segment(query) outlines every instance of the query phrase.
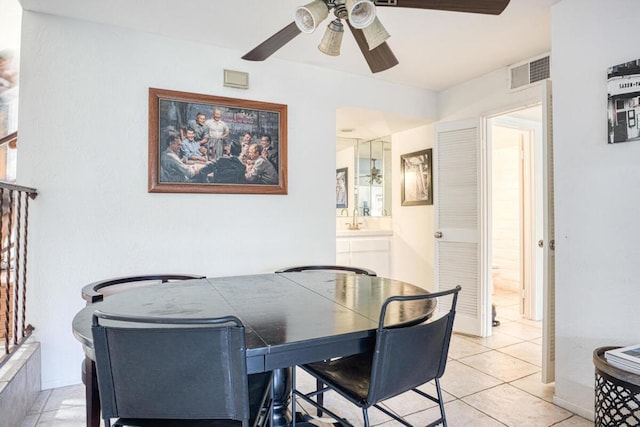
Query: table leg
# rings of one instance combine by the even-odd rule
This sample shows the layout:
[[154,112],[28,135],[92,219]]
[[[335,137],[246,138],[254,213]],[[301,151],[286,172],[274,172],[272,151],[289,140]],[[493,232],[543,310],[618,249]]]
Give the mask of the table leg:
[[89,358],[85,356],[83,374],[83,381],[85,385],[86,413],[86,423],[87,427],[100,427],[100,404],[95,362]]
[[277,427],[283,427],[291,424],[291,420],[288,411],[289,404],[292,385],[291,382],[291,368],[283,368],[273,370],[273,397],[272,420],[272,426]]

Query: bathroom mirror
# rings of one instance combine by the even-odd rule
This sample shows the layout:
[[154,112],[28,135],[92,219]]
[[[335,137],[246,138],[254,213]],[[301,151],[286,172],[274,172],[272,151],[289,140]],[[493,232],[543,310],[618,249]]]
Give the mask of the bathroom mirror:
[[391,136],[368,140],[349,138],[338,138],[336,164],[338,170],[347,169],[348,182],[347,187],[347,208],[337,207],[337,216],[352,216],[355,207],[359,216],[370,216],[374,217],[391,216],[391,183],[392,179],[391,162]]
[[355,197],[356,205],[361,216],[391,216],[391,145],[390,138],[380,138],[367,141],[358,141],[355,150],[356,177],[355,184]]

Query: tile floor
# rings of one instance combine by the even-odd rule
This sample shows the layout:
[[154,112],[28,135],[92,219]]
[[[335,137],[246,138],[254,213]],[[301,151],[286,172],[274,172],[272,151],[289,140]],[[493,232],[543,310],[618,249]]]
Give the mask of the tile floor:
[[[446,372],[441,381],[445,399],[445,408],[448,424],[452,427],[464,426],[479,427],[510,426],[514,427],[547,426],[568,427],[593,426],[591,422],[552,404],[553,386],[540,383],[541,359],[541,327],[539,323],[519,319],[516,294],[507,290],[495,289],[494,300],[501,325],[495,328],[491,338],[476,338],[455,334],[452,340]],[[80,385],[42,391],[21,427],[85,427],[84,386]],[[385,402],[386,406],[416,425],[424,425],[437,417],[438,408],[435,404],[409,393]],[[356,425],[362,425],[360,411],[334,395],[327,395],[325,402]],[[391,427],[399,424],[375,409],[370,409],[371,424],[378,426]],[[302,374],[298,375],[298,387],[307,390],[315,384]]]

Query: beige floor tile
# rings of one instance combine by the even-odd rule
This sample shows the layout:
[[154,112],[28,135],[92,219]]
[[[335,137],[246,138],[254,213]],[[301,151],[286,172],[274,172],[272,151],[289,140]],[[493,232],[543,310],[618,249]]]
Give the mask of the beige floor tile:
[[[436,403],[413,392],[408,392],[384,401],[383,405],[394,413],[404,417],[410,414],[422,411],[437,405]],[[435,393],[435,386],[434,391]]]
[[542,358],[541,356],[542,350],[541,346],[538,345],[531,342],[525,342],[527,341],[498,349],[501,352],[512,356],[532,364],[541,368],[542,364]]
[[44,410],[46,404],[52,392],[51,388],[48,390],[44,390],[39,393],[36,399],[29,410],[28,409],[28,414],[38,414]]
[[517,427],[544,427],[551,426],[558,422],[568,419],[572,414],[565,410],[507,384],[499,386],[464,398],[464,402],[508,426]]
[[553,397],[555,389],[554,383],[544,384],[541,381],[541,373],[537,373],[512,382],[510,384],[520,389],[549,402],[553,402]]
[[452,336],[449,351],[449,357],[453,359],[458,359],[469,356],[482,353],[490,350],[490,348],[484,346],[461,338],[458,334]]
[[[431,395],[437,398],[437,390],[435,386],[435,381],[431,381],[418,387],[419,390]],[[448,402],[456,399],[457,397],[447,392],[442,386],[442,381],[441,386],[442,395],[444,402]],[[448,362],[451,363],[457,363],[455,362]]]
[[502,322],[509,321],[517,321],[522,319],[522,317],[517,306],[510,306],[508,307],[497,307],[496,319]]
[[462,338],[492,349],[496,349],[507,346],[522,342],[522,340],[512,336],[503,334],[499,332],[499,327],[497,328],[493,328],[492,335],[488,337],[478,337],[462,335],[458,335]]
[[68,407],[61,407],[55,410],[44,412],[41,415],[36,426],[39,427],[86,427],[86,419],[85,408],[82,406],[70,406]]
[[[448,426],[453,427],[462,427],[466,426],[481,427],[500,427],[505,425],[459,400],[445,404],[445,414]],[[425,425],[440,417],[439,408],[435,407],[433,408],[407,417],[406,420],[413,425]]]
[[515,297],[513,298],[517,298],[519,291],[517,287],[506,287],[502,286],[494,285],[493,291],[493,295],[509,295]]
[[523,340],[531,340],[542,337],[542,330],[539,328],[533,327],[517,322],[503,322],[499,327],[495,328],[500,330],[498,331],[503,334],[510,335]]
[[538,345],[542,346],[543,345],[543,341],[542,337],[538,338],[537,338],[533,340],[530,340],[530,342],[531,342]]
[[20,427],[35,427],[40,416],[39,412],[38,414],[31,414],[26,416],[23,421]]
[[[341,417],[346,419],[351,423],[357,426],[363,425],[363,417],[361,409],[348,401],[338,394],[334,392],[327,392],[324,398],[324,406],[334,412]],[[369,411],[370,424],[374,425],[386,423],[393,419],[375,408],[371,408]],[[316,409],[312,406],[298,398],[296,411],[316,415]]]
[[460,359],[460,362],[487,374],[495,377],[505,382],[513,381],[530,375],[539,372],[540,368],[536,366],[513,357],[499,352],[495,350],[488,352]]
[[499,379],[485,374],[475,369],[456,361],[452,361],[447,364],[444,376],[441,380],[441,388],[448,393],[459,398],[496,386],[502,383]]
[[588,420],[576,415],[574,415],[568,419],[559,423],[554,425],[554,427],[592,427],[595,423],[589,420]]
[[513,293],[504,293],[498,294],[494,292],[494,294],[492,297],[492,303],[497,307],[506,307],[506,306],[518,308],[517,294]]
[[67,407],[84,406],[86,402],[85,397],[85,388],[83,384],[75,385],[53,389],[44,407],[43,411],[50,411]]
[[528,326],[534,327],[540,329],[541,329],[543,325],[542,321],[538,321],[526,319],[522,319],[518,321],[518,322]]

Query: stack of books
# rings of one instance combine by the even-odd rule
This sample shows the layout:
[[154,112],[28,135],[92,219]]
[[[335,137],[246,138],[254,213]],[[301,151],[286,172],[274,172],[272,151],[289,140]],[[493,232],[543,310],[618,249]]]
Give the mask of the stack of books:
[[606,351],[604,355],[607,362],[611,365],[618,368],[635,374],[640,375],[640,343],[635,345],[629,346]]

